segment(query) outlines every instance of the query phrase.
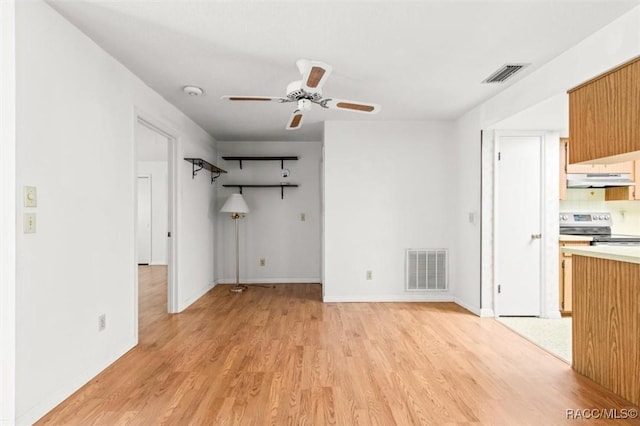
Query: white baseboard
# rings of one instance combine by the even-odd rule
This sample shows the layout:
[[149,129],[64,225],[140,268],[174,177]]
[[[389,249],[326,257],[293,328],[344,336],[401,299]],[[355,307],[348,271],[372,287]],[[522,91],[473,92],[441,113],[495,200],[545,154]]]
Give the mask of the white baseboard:
[[495,317],[495,313],[493,309],[489,308],[482,308],[480,312],[480,317],[486,318],[489,317]]
[[[313,283],[321,283],[321,278],[317,277],[313,277],[311,278],[260,278],[242,279],[241,282],[243,284],[279,284],[302,283],[306,283],[304,284]],[[237,280],[233,279],[219,279],[215,281],[215,284],[235,284]]]
[[213,288],[217,283],[213,282],[195,292],[189,297],[183,301],[180,300],[177,313],[179,313],[183,311]]
[[424,294],[401,294],[379,295],[364,294],[360,295],[336,296],[324,296],[323,302],[327,303],[346,302],[454,302],[454,297],[450,295]]
[[97,375],[125,354],[137,344],[131,338],[127,343],[123,344],[119,350],[115,351],[113,355],[93,364],[74,377],[68,380],[66,384],[50,393],[35,406],[23,413],[17,413],[16,425],[20,426],[33,424],[71,395],[87,383]]
[[550,312],[546,312],[548,313],[542,315],[541,318],[552,319],[558,319],[562,318],[562,317],[559,311],[554,311]]
[[481,309],[477,307],[471,305],[465,302],[458,298],[455,298],[454,302],[463,308],[472,313],[478,316],[482,316],[481,313]]

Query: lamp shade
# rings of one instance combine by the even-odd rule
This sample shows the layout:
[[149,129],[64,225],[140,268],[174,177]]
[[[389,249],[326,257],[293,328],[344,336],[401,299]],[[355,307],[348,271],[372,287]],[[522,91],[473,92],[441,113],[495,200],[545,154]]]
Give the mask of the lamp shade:
[[244,199],[241,194],[231,194],[220,210],[220,212],[233,213],[249,213],[249,209]]

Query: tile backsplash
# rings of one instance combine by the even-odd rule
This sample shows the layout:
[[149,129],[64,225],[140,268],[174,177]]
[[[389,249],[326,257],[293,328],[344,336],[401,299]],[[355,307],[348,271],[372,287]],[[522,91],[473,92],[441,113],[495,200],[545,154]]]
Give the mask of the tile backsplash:
[[566,200],[560,200],[559,206],[561,212],[610,212],[613,222],[612,233],[619,234],[625,234],[640,235],[640,200],[636,201],[605,201],[605,189],[583,188],[568,188]]

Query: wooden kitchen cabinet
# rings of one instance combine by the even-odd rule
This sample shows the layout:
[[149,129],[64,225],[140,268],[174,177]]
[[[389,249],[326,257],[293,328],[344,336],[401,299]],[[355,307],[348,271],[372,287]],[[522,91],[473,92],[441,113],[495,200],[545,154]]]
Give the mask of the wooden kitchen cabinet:
[[[568,138],[560,138],[560,169],[559,200],[566,200],[567,182],[567,173],[627,173],[631,174],[631,179],[635,179],[640,180],[640,161],[627,161],[618,163],[606,164],[569,164],[570,150]],[[635,199],[635,187],[623,187],[621,188],[607,188],[605,192],[605,200],[622,200]]]
[[568,91],[569,97],[569,134],[571,141],[571,163],[587,162],[612,163],[640,156],[640,57],[631,60]]
[[605,201],[628,200],[640,200],[640,191],[636,188],[640,188],[640,160],[633,161],[633,171],[631,174],[631,179],[635,181],[635,186],[623,187],[609,187],[605,189]]
[[589,241],[560,241],[560,252],[559,256],[560,260],[559,277],[559,301],[560,311],[562,315],[571,315],[573,306],[572,305],[572,254],[563,253],[562,247],[569,246],[589,246]]

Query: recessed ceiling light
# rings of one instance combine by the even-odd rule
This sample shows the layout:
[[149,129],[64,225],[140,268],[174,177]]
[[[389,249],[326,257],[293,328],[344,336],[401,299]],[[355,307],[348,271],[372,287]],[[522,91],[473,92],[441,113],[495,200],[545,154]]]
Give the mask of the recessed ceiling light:
[[203,89],[200,88],[195,86],[183,86],[183,91],[190,96],[199,96],[203,94],[204,93]]

